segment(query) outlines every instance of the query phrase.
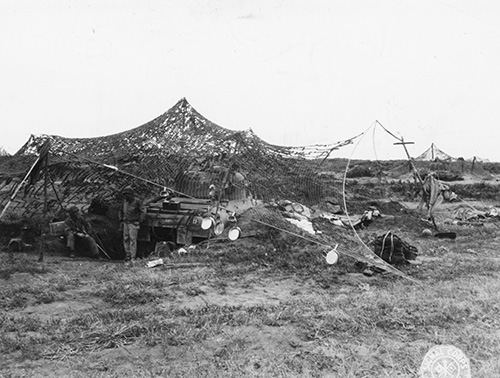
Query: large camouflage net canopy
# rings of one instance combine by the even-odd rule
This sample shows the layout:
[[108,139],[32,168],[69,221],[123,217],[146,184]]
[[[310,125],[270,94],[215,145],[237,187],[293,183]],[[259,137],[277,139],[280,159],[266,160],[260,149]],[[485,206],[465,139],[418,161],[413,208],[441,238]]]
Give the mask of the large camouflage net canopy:
[[[197,112],[185,99],[181,100],[165,113],[144,125],[114,135],[92,138],[70,138],[48,135],[31,136],[27,142],[14,156],[0,160],[0,207],[4,205],[15,184],[19,181],[36,159],[43,143],[50,142],[50,156],[47,168],[48,176],[58,189],[60,200],[65,204],[69,204],[82,197],[100,196],[110,198],[125,185],[133,184],[144,197],[158,192],[161,185],[193,197],[208,198],[210,185],[227,188],[232,185],[224,194],[231,200],[231,194],[245,192],[258,200],[285,199],[310,204],[320,201],[322,197],[338,195],[324,163],[332,151],[352,142],[351,140],[330,144],[295,147],[276,146],[262,140],[250,130],[240,131],[229,130],[210,121]],[[27,214],[40,209],[44,174],[40,173],[27,187],[14,205],[22,207]],[[236,171],[245,179],[235,183],[231,178]],[[148,180],[157,185],[150,185],[132,176]],[[52,198],[50,206],[56,206],[56,198]]]

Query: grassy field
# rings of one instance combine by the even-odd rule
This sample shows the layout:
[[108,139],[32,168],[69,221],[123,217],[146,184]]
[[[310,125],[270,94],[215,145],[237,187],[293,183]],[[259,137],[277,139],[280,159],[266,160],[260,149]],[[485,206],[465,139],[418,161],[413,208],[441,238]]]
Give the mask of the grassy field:
[[456,241],[420,237],[421,229],[406,228],[400,216],[378,220],[360,235],[365,238],[391,229],[420,250],[417,263],[402,268],[408,275],[419,280],[420,284],[383,274],[367,277],[359,272],[351,259],[342,257],[338,265],[327,266],[314,245],[307,246],[303,252],[294,249],[277,251],[266,238],[246,238],[232,244],[216,244],[194,250],[191,254],[172,258],[172,263],[193,263],[190,267],[178,268],[159,267],[148,269],[141,262],[130,268],[121,263],[49,256],[40,264],[35,254],[0,255],[0,376],[117,376],[274,376],[415,377],[425,354],[435,344],[452,344],[463,350],[470,359],[474,378],[500,376],[500,238],[497,223],[479,227],[446,226],[459,234]]

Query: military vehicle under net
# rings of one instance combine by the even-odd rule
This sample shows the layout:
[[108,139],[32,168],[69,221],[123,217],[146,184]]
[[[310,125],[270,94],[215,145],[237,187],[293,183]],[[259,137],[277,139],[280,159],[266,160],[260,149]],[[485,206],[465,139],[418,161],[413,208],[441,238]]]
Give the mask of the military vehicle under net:
[[221,235],[227,230],[227,237],[231,240],[236,240],[240,234],[240,229],[236,226],[236,216],[222,206],[217,206],[217,202],[210,199],[202,199],[179,197],[160,197],[148,203],[146,207],[146,217],[140,228],[139,241],[146,242],[149,247],[158,250],[159,245],[168,244],[171,249],[177,246],[187,245]]

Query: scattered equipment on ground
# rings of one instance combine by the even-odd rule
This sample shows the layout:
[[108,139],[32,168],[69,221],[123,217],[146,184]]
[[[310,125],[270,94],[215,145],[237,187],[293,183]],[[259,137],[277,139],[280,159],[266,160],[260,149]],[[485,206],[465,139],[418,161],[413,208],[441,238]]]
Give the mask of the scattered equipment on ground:
[[415,260],[418,254],[417,248],[405,242],[391,231],[388,231],[386,234],[376,237],[372,244],[373,250],[375,254],[390,264],[398,265],[406,263],[410,260]]

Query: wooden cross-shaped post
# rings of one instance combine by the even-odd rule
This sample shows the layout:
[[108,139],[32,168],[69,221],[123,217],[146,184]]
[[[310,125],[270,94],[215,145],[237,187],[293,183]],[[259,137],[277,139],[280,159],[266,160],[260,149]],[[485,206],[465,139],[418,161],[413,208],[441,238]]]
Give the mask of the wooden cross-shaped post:
[[422,186],[423,186],[423,181],[418,172],[416,168],[413,163],[413,160],[410,155],[406,146],[407,145],[412,144],[416,144],[413,142],[405,142],[403,137],[401,137],[401,142],[392,143],[395,145],[402,145],[404,149],[408,159],[411,167],[415,175],[419,181]]
[[[424,188],[423,181],[416,168],[414,164],[413,165],[413,160],[409,154],[408,149],[407,151],[406,145],[410,144],[414,144],[414,142],[405,142],[403,138],[401,138],[401,142],[397,142],[393,144],[396,145],[402,145],[408,158],[411,167],[413,171],[415,176],[418,180],[421,186],[421,188],[423,199],[424,197],[425,199],[426,195]],[[438,228],[436,224],[435,219],[433,214],[432,213],[430,217],[432,222],[435,229],[438,230]]]

